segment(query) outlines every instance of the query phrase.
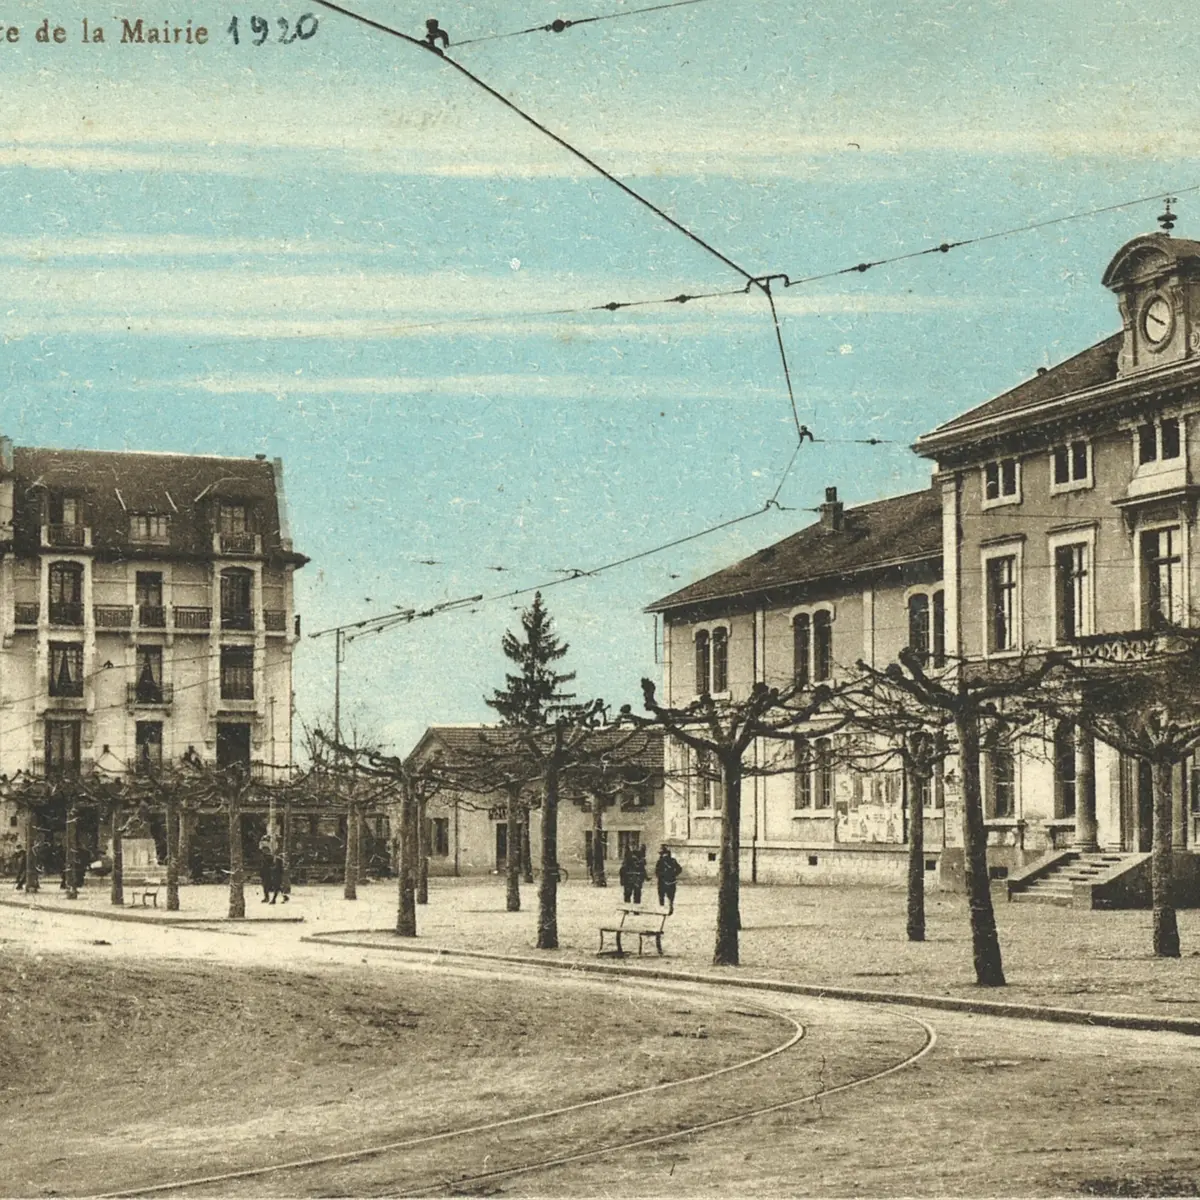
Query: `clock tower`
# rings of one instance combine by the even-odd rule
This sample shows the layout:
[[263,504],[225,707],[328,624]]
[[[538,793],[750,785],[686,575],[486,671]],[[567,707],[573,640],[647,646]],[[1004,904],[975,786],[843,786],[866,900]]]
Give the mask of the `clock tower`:
[[1169,206],[1160,219],[1164,232],[1135,238],[1120,249],[1107,268],[1102,283],[1117,294],[1123,324],[1123,340],[1118,359],[1118,375],[1126,376],[1200,357],[1200,242],[1172,237],[1169,232],[1175,220]]

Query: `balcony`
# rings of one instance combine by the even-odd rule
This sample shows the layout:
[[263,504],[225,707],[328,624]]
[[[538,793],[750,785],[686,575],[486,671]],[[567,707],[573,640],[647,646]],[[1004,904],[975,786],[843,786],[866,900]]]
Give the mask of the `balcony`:
[[221,629],[226,630],[252,631],[254,627],[254,614],[252,610],[232,609],[223,609],[221,613]]
[[255,533],[243,532],[234,533],[217,533],[214,537],[214,553],[224,555],[253,556],[261,554],[261,536]]
[[174,606],[174,623],[176,631],[209,631],[212,621],[212,610],[208,608]]
[[287,628],[286,612],[281,610],[264,610],[264,626],[266,631],[272,633],[285,633]]
[[14,604],[14,624],[19,627],[26,626],[34,626],[38,624],[40,608],[37,603],[19,603]]
[[1158,662],[1189,653],[1195,641],[1194,631],[1146,630],[1091,635],[1080,637],[1074,640],[1074,657],[1082,666],[1099,666]]
[[142,707],[170,707],[173,702],[173,685],[167,683],[155,684],[142,681],[127,684],[127,703],[129,707],[137,708]]
[[93,606],[93,613],[94,623],[97,629],[111,629],[126,630],[132,627],[133,610],[131,606]]
[[77,524],[48,524],[42,526],[42,545],[47,548],[78,549],[90,548],[92,543],[91,528]]
[[50,624],[62,626],[82,626],[84,622],[84,606],[80,603],[51,601],[49,607],[49,616]]
[[138,623],[141,628],[166,628],[166,608],[160,605],[138,604]]

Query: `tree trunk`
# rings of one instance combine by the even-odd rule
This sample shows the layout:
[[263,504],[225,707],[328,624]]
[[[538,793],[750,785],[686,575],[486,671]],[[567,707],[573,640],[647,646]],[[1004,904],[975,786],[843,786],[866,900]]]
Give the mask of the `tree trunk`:
[[992,987],[1005,985],[1001,953],[991,896],[987,860],[987,835],[984,821],[980,772],[980,742],[978,718],[973,715],[956,715],[955,721],[959,744],[963,810],[963,832],[965,879],[969,907],[976,981],[979,986]]
[[244,867],[240,797],[231,793],[228,803],[229,846],[230,864],[229,895],[229,908],[228,915],[230,919],[245,918]]
[[359,829],[357,804],[352,800],[348,803],[347,818],[344,881],[344,900],[357,900]]
[[606,866],[604,851],[604,807],[599,795],[592,795],[593,810],[592,831],[592,886],[603,888],[607,886]]
[[534,880],[530,836],[530,826],[531,816],[528,809],[524,808],[521,815],[519,838],[519,849],[523,881],[528,884],[532,884]]
[[123,851],[122,832],[123,816],[121,803],[117,801],[113,805],[111,812],[111,845],[112,868],[110,895],[110,904],[123,907]]
[[557,908],[558,866],[557,860],[558,768],[552,761],[545,772],[542,816],[541,879],[539,889],[539,901],[537,949],[558,949]]
[[429,825],[426,799],[421,799],[416,806],[416,819],[418,827],[418,838],[419,848],[417,865],[416,898],[417,904],[428,905],[428,888],[430,848],[429,841]]
[[177,853],[178,875],[180,880],[188,883],[192,883],[190,867],[191,815],[186,807],[180,806],[178,814],[178,844]]
[[926,930],[924,877],[924,785],[926,779],[910,766],[906,771],[906,782],[909,800],[909,843],[907,889],[907,915],[906,928],[908,940],[916,942],[924,941]]
[[74,804],[69,804],[67,810],[64,838],[65,880],[67,898],[73,900],[78,898],[78,891],[76,883],[77,875],[77,814]]
[[280,868],[281,872],[280,889],[286,899],[290,896],[291,886],[290,872],[291,862],[290,854],[291,850],[292,828],[292,803],[289,797],[284,803]]
[[36,841],[37,835],[37,824],[35,811],[31,807],[26,814],[26,827],[27,831],[26,842],[27,851],[26,856],[26,877],[25,892],[30,893],[37,893],[40,889],[39,855]]
[[180,818],[177,798],[173,795],[166,795],[164,805],[165,813],[167,852],[166,877],[166,907],[168,911],[180,911],[179,880]]
[[732,758],[721,762],[724,802],[721,827],[721,843],[718,886],[716,935],[713,964],[717,966],[739,966],[740,893],[740,819],[742,768],[740,757]]
[[506,860],[506,912],[518,912],[521,908],[520,885],[521,881],[522,856],[521,845],[522,840],[520,831],[524,823],[521,804],[518,792],[514,789],[508,795],[507,817],[508,841]]
[[1157,761],[1152,764],[1153,778],[1153,806],[1151,867],[1153,930],[1153,954],[1158,957],[1180,957],[1180,943],[1173,891],[1172,788],[1173,763]]
[[401,801],[401,826],[398,893],[398,907],[396,931],[399,936],[415,937],[417,933],[415,900],[416,864],[419,848],[419,832],[417,828],[416,805],[406,789]]

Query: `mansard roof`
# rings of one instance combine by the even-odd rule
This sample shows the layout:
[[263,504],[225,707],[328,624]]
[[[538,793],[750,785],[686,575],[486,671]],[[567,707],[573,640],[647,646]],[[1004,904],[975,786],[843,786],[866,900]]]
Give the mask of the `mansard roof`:
[[[293,551],[282,494],[280,463],[258,458],[234,458],[166,453],[100,451],[15,447],[13,453],[14,546],[18,555],[38,553],[43,498],[47,492],[77,496],[83,503],[83,523],[92,529],[92,547],[97,553],[122,557],[145,552],[157,557],[212,556],[216,505],[222,500],[251,506],[266,556],[302,565],[307,559]],[[130,514],[162,514],[170,517],[170,545],[151,548],[131,547],[129,540]]]
[[717,573],[695,582],[647,606],[647,612],[665,612],[768,593],[784,593],[806,584],[849,582],[854,577],[922,560],[940,563],[942,552],[942,510],[940,492],[931,488],[845,509],[839,529],[819,521]]

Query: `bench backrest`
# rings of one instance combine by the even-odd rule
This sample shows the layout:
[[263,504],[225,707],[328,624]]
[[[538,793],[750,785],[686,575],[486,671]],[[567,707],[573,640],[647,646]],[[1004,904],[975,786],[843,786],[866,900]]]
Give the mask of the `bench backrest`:
[[635,922],[640,921],[642,925],[661,931],[665,929],[665,921],[670,914],[665,910],[639,908],[621,906],[619,910],[621,914],[620,925],[621,929],[633,927],[628,923],[631,919]]

